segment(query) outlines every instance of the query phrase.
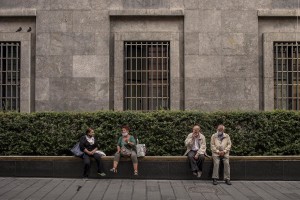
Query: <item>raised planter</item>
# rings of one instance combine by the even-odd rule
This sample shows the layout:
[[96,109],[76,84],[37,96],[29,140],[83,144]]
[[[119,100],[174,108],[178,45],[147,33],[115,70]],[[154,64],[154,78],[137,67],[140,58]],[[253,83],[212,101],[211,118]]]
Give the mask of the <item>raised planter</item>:
[[[83,170],[83,163],[80,158],[69,156],[0,156],[0,176],[11,177],[50,177],[73,178],[81,178]],[[231,178],[233,180],[300,180],[300,156],[230,156]],[[147,156],[143,158],[139,158],[139,176],[133,176],[133,170],[131,160],[122,158],[122,159],[118,168],[118,174],[109,173],[109,169],[112,167],[113,157],[108,155],[107,157],[103,157],[104,167],[107,174],[106,178],[116,178],[121,179],[125,178],[146,179],[196,179],[191,173],[187,159],[185,156]],[[212,169],[212,161],[210,158],[206,158],[201,179],[211,179]],[[90,178],[98,178],[100,177],[96,174],[96,164],[93,160]]]

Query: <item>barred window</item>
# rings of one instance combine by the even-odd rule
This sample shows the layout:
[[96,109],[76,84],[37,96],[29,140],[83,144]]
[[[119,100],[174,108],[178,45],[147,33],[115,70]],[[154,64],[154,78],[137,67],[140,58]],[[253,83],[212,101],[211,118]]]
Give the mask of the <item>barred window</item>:
[[300,110],[300,66],[299,60],[300,58],[300,43],[292,42],[275,42],[274,45],[274,105],[274,109],[293,110]]
[[0,100],[1,104],[0,107],[0,111],[20,111],[20,42],[0,42]]
[[124,44],[125,48],[125,71],[124,78],[125,88],[124,93],[125,101],[124,105],[126,110],[140,110],[145,111],[161,109],[170,109],[170,46],[170,42],[166,41],[153,41],[149,42],[135,41],[131,41]]

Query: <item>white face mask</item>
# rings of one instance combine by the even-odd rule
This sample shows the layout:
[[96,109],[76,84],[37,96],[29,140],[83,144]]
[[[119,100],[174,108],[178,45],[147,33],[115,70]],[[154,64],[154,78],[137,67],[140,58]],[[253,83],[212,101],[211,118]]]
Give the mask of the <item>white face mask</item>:
[[220,137],[223,133],[224,132],[219,132],[218,130],[218,134]]
[[128,132],[122,132],[122,136],[127,136],[128,134]]

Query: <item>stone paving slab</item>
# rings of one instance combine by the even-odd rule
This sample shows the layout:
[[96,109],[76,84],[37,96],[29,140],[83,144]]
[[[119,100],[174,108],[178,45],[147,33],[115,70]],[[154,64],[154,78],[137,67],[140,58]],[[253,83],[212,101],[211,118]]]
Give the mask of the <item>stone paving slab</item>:
[[233,199],[240,200],[271,200],[275,199],[286,200],[300,200],[300,181],[233,181],[230,187],[220,180],[217,186],[212,185],[212,181],[202,180],[153,180],[115,179],[80,179],[46,178],[22,178],[0,177],[0,200],[42,200],[40,199],[48,200],[60,199],[65,200],[72,199],[89,200],[99,199],[108,200],[128,200],[132,199],[145,200],[170,200],[174,199],[183,200],[190,200],[194,199],[201,200],[229,200]]

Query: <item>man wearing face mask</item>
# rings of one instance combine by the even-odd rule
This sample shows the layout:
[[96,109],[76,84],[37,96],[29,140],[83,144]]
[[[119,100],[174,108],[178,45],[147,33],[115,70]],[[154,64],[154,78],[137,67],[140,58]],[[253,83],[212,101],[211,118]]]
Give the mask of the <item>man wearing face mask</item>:
[[193,132],[188,135],[185,141],[185,145],[187,149],[184,155],[187,155],[190,163],[191,169],[194,175],[200,178],[202,174],[202,170],[205,158],[206,146],[206,141],[204,136],[200,131],[200,126],[196,124],[193,128]]
[[219,166],[220,160],[223,160],[224,168],[224,178],[225,182],[227,185],[231,185],[230,178],[229,154],[231,147],[231,142],[230,137],[228,134],[224,133],[225,128],[224,125],[219,125],[217,129],[217,133],[213,134],[211,138],[211,147],[213,162],[214,165],[212,178],[213,180],[213,184],[216,185],[218,184],[217,180],[219,177]]

